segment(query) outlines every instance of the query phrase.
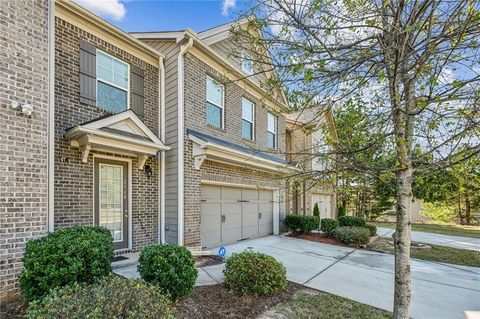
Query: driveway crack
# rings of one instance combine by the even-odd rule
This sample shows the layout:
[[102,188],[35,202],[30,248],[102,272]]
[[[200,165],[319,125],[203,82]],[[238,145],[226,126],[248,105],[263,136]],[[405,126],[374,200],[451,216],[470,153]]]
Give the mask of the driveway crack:
[[305,285],[314,279],[327,270],[336,264],[340,262],[349,256],[357,250],[358,249],[355,249],[349,252],[341,258],[337,260],[325,268],[323,269],[312,277],[303,283],[303,285]]

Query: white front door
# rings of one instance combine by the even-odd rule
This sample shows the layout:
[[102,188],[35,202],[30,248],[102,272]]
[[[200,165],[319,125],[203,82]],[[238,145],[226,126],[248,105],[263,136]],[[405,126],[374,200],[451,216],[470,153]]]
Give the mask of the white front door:
[[320,211],[320,215],[321,219],[326,218],[332,218],[331,209],[331,196],[326,194],[314,194],[316,193],[312,194],[312,201],[314,206],[316,202],[317,203]]

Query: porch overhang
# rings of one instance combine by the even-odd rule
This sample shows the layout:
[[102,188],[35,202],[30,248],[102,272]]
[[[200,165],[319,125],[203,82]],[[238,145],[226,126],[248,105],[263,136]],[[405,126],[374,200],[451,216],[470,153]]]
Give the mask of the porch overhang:
[[297,170],[298,168],[290,166],[280,158],[276,158],[267,153],[248,149],[247,147],[239,146],[229,146],[227,141],[222,143],[220,139],[208,135],[204,133],[192,130],[188,130],[189,139],[193,142],[193,149],[194,165],[195,169],[199,170],[204,161],[208,160],[216,162],[225,163],[231,165],[250,168],[280,174],[286,173]]
[[82,161],[87,163],[89,153],[94,150],[105,151],[139,157],[139,169],[142,169],[147,159],[151,156],[155,156],[158,151],[163,151],[171,149],[157,138],[155,134],[137,117],[133,111],[128,110],[124,112],[100,118],[96,120],[74,126],[66,131],[65,138],[69,140],[72,147],[79,148],[82,152]]

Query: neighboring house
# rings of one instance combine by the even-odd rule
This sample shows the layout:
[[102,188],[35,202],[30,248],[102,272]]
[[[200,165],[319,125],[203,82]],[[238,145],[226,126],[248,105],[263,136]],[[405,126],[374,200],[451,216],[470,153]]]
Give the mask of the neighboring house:
[[[329,132],[332,138],[336,139],[336,132],[332,113],[330,109],[323,109],[320,107],[316,107],[292,112],[287,115],[286,125],[287,160],[302,168],[303,172],[320,172],[325,169],[328,163],[322,162],[313,154],[318,153],[320,145],[325,145],[325,132]],[[287,200],[288,205],[287,210],[290,213],[305,214],[309,215],[313,213],[314,205],[318,204],[321,218],[336,218],[337,211],[336,196],[332,186],[325,182],[318,176],[298,181],[293,179],[289,182],[290,186],[288,189]]]
[[[411,216],[411,222],[414,223],[427,223],[431,220],[430,218],[426,216],[421,214],[423,200],[419,199],[413,199],[411,204],[411,208],[410,212]],[[393,208],[389,210],[380,215],[377,219],[378,221],[387,222],[396,222],[396,212],[394,207],[391,207]]]
[[[284,182],[281,178],[288,168],[285,158],[285,119],[284,112],[288,112],[287,103],[282,93],[265,100],[258,76],[247,76],[258,67],[247,60],[236,59],[229,54],[233,44],[229,38],[230,23],[198,33],[190,30],[171,32],[148,32],[131,34],[165,55],[166,95],[166,144],[173,148],[166,155],[166,192],[165,227],[166,241],[205,249],[238,241],[279,232],[279,216],[285,213],[284,200]],[[237,22],[242,25],[246,20]]]

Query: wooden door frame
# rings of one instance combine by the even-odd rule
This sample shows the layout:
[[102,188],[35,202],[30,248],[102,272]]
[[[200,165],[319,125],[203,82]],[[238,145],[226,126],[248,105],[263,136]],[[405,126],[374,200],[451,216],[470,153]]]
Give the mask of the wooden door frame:
[[127,179],[128,183],[128,216],[128,238],[127,248],[116,250],[114,252],[120,252],[130,250],[132,249],[133,236],[132,217],[133,217],[132,210],[132,160],[130,159],[113,156],[104,155],[100,154],[93,154],[93,186],[92,205],[93,209],[92,220],[92,224],[95,225],[95,196],[96,192],[95,177],[95,170],[96,160],[104,159],[122,162],[127,162],[128,171],[128,175]]

